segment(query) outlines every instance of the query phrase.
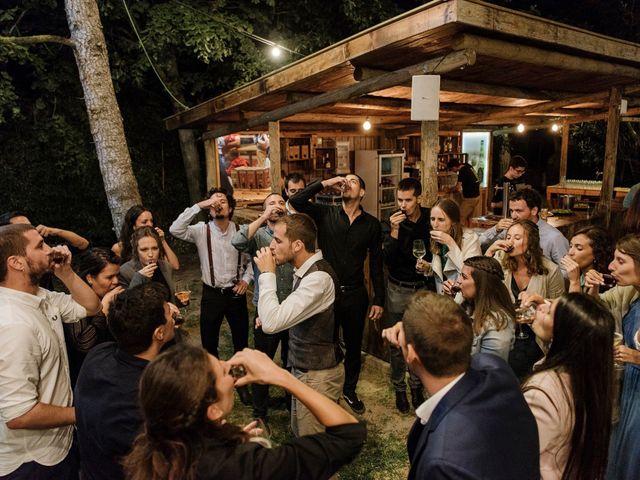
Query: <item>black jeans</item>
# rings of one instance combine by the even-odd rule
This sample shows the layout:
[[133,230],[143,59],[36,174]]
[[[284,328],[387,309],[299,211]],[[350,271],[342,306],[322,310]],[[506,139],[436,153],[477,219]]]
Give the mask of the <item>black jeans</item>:
[[[265,334],[260,326],[254,330],[254,345],[255,349],[263,352],[273,359],[277,351],[279,343],[281,346],[281,359],[284,368],[287,368],[288,344],[288,330],[283,331],[275,334]],[[266,418],[268,410],[269,396],[269,385],[262,385],[256,383],[252,384],[253,414],[254,418]],[[258,313],[256,309],[256,317]]]
[[52,466],[45,466],[33,461],[22,464],[18,469],[5,476],[0,476],[0,480],[78,480],[79,464],[75,441],[64,460],[57,464]]
[[361,352],[365,319],[368,311],[369,301],[368,294],[365,287],[363,286],[352,290],[340,293],[338,301],[335,302],[334,307],[335,318],[342,329],[342,336],[345,347],[345,357],[344,361],[345,371],[345,381],[343,389],[344,393],[350,395],[355,393],[361,369]]
[[226,318],[231,330],[234,352],[240,351],[248,346],[248,309],[245,295],[236,296],[230,291],[224,293],[203,284],[200,318],[200,329],[202,344],[205,349],[214,356],[218,357],[219,334],[223,319]]

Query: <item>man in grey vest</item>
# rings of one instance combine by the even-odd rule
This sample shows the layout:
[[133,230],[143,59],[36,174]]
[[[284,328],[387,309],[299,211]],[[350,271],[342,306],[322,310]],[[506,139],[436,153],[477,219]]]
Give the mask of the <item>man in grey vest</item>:
[[[315,251],[317,229],[312,219],[304,214],[295,214],[280,218],[275,225],[270,248],[264,247],[257,252],[254,261],[260,271],[258,308],[264,333],[271,334],[289,329],[289,350],[288,363],[294,375],[304,383],[337,402],[341,394],[344,381],[343,355],[338,345],[338,330],[334,316],[334,304],[338,282],[335,273],[320,251]],[[305,406],[293,397],[291,425],[295,436],[302,436],[324,431],[324,428]],[[276,266],[289,262],[295,267],[292,293],[280,303],[277,294]]]

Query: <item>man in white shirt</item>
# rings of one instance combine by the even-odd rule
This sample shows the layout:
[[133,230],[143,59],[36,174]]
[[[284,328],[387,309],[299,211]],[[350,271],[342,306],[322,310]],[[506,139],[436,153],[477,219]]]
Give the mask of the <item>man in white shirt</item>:
[[[338,283],[337,276],[327,261],[323,259],[321,250],[315,251],[317,230],[312,219],[303,213],[283,217],[275,224],[270,248],[264,247],[257,252],[254,262],[261,273],[259,279],[260,294],[258,304],[263,332],[270,334],[289,329],[289,348],[288,363],[294,375],[303,382],[337,402],[341,394],[344,381],[343,355],[338,345],[338,328],[334,315],[334,304]],[[303,404],[292,398],[292,414],[291,423],[294,434],[300,436],[321,432],[325,429]],[[280,303],[277,294],[276,265],[281,265],[288,262],[294,266],[293,291]]]
[[[77,460],[71,451],[73,426],[75,419],[67,356],[62,323],[76,322],[85,317],[97,314],[101,308],[100,300],[89,286],[71,270],[71,254],[66,246],[50,248],[32,225],[20,224],[0,227],[0,478],[20,478],[65,479],[77,474]],[[41,277],[51,271],[62,281],[71,295],[46,290],[38,286]]]
[[[236,250],[232,243],[232,239],[238,228],[231,220],[236,203],[234,197],[221,188],[214,188],[209,191],[208,198],[186,209],[173,223],[170,228],[171,234],[178,238],[195,244],[199,254],[203,285],[200,318],[200,333],[203,347],[214,356],[218,357],[219,334],[223,319],[226,318],[231,330],[234,351],[240,351],[248,346],[248,312],[246,296],[246,290],[253,277],[253,272],[249,265],[249,256]],[[247,386],[237,390],[243,403],[247,405],[251,404],[251,396]],[[189,225],[202,209],[208,211],[209,217],[208,222],[199,222],[194,225]]]
[[473,337],[472,320],[451,298],[431,292],[418,292],[407,308],[401,322],[383,332],[383,337],[402,349],[407,365],[420,379],[429,395],[428,399],[416,409],[417,418],[408,437],[408,450],[411,466],[408,479],[451,478],[480,479],[487,478],[499,480],[524,479],[536,480],[540,479],[538,435],[535,420],[521,392],[517,378],[504,360],[495,355],[482,353],[470,356]]

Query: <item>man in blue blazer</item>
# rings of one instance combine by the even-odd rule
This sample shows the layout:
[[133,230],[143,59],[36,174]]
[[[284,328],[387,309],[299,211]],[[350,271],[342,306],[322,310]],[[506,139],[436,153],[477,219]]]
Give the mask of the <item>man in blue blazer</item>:
[[507,364],[498,356],[487,354],[470,355],[473,336],[471,320],[465,312],[448,297],[430,292],[419,292],[413,299],[404,313],[403,321],[383,331],[383,337],[402,349],[408,366],[421,380],[430,397],[416,411],[417,419],[409,434],[408,449],[411,466],[408,479],[470,479],[513,480],[540,479],[538,434],[535,420],[524,399],[517,379]]

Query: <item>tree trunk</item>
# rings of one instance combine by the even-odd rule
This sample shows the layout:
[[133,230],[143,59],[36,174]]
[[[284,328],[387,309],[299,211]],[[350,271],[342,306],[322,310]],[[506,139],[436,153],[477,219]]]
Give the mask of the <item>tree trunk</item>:
[[198,203],[202,198],[202,192],[200,186],[200,158],[196,143],[195,130],[185,129],[178,130],[180,145],[185,171],[190,200],[192,204]]
[[75,47],[74,52],[82,86],[92,135],[96,149],[109,207],[116,233],[120,230],[126,211],[133,205],[141,203],[137,182],[134,176],[120,112],[113,87],[106,45],[96,0],[65,0],[65,6],[71,37]]
[[[178,133],[181,151],[184,165],[189,196],[192,204],[198,203],[202,198],[203,193],[200,180],[201,178],[200,157],[196,142],[196,131],[188,129],[180,129]],[[184,104],[185,100],[180,88],[180,76],[176,56],[172,53],[167,53],[166,60],[166,65],[164,72],[168,81],[176,95],[177,100],[172,102],[175,114],[185,110]]]

